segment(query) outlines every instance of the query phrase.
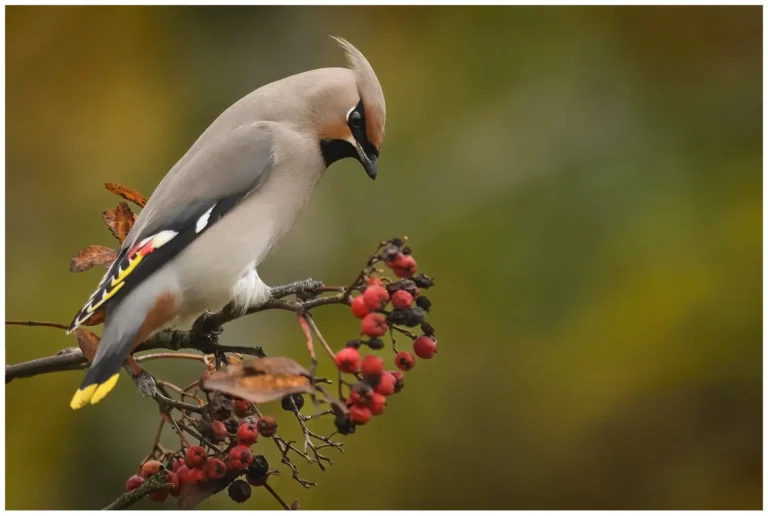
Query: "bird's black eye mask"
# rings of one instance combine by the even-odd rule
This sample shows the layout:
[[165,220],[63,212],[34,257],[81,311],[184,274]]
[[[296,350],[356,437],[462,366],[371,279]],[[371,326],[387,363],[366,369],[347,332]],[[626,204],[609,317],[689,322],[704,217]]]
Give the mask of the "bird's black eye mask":
[[[379,157],[379,151],[368,139],[366,132],[366,121],[364,104],[362,100],[348,113],[347,123],[354,138],[362,148],[369,160],[374,161]],[[321,150],[326,166],[330,166],[333,163],[343,158],[352,157],[360,161],[362,161],[354,145],[347,141],[342,139],[325,139],[320,142]]]

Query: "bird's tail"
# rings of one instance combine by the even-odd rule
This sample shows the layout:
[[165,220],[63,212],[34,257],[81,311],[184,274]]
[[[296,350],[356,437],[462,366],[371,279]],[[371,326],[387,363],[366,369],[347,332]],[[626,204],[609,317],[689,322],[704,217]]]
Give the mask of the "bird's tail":
[[85,378],[80,387],[73,397],[70,403],[71,408],[75,410],[84,407],[88,402],[95,404],[102,400],[115,386],[119,378],[119,371],[125,358],[124,356],[114,354],[106,357],[99,362],[93,363],[86,374]]
[[119,326],[123,326],[114,317],[108,318],[105,324],[104,335],[100,344],[93,362],[90,366],[82,383],[70,402],[71,408],[76,410],[90,403],[95,404],[102,400],[115,386],[119,377],[119,373],[125,359],[133,348],[141,325],[135,325],[128,332],[121,332]]

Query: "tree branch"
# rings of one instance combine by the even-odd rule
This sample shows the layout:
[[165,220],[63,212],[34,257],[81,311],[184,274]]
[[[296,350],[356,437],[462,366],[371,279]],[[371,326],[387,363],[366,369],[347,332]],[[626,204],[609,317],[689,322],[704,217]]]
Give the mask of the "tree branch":
[[103,509],[106,510],[120,510],[128,508],[153,492],[164,488],[173,489],[175,484],[168,483],[168,474],[166,470],[162,469],[158,473],[147,479],[141,486],[134,490],[123,494]]
[[[238,353],[260,357],[267,356],[261,347],[227,346],[219,345],[217,337],[223,325],[246,315],[274,309],[284,310],[303,314],[316,307],[335,304],[349,304],[343,292],[322,296],[321,293],[336,292],[342,289],[334,287],[325,287],[322,282],[309,279],[272,288],[271,292],[272,298],[257,306],[252,307],[244,314],[238,314],[230,304],[219,312],[202,314],[190,331],[176,330],[167,330],[156,333],[135,349],[134,353],[152,350],[164,349],[174,351],[185,349],[192,349],[208,354]],[[79,348],[67,348],[53,356],[37,359],[27,362],[6,366],[6,384],[15,379],[62,371],[85,369],[89,363]],[[66,327],[53,323],[41,323],[12,321],[7,323],[34,326],[48,326],[59,328]],[[302,301],[288,301],[281,299],[290,295],[296,295],[298,299],[309,298]],[[137,360],[141,361],[143,357],[137,356]]]

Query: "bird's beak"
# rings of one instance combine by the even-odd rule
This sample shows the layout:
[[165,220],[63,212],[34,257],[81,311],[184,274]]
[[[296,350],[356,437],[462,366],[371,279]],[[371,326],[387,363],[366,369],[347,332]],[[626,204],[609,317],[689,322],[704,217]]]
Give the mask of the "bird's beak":
[[378,169],[378,160],[377,156],[373,155],[369,156],[362,147],[359,142],[355,141],[355,146],[359,155],[361,162],[368,176],[373,180],[377,179]]
[[367,159],[363,161],[363,165],[365,169],[368,176],[373,180],[377,179],[378,167],[378,161],[375,157],[372,159]]

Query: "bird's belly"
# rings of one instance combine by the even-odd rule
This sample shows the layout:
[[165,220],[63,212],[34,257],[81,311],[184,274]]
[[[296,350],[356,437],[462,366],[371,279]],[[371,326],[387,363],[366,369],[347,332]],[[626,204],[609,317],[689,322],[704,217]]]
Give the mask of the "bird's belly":
[[192,318],[206,310],[215,311],[220,309],[229,302],[236,284],[249,269],[260,264],[272,251],[290,228],[295,217],[277,216],[268,203],[262,202],[245,203],[238,207],[211,227],[177,257],[179,282],[182,287],[182,299],[181,312]]

